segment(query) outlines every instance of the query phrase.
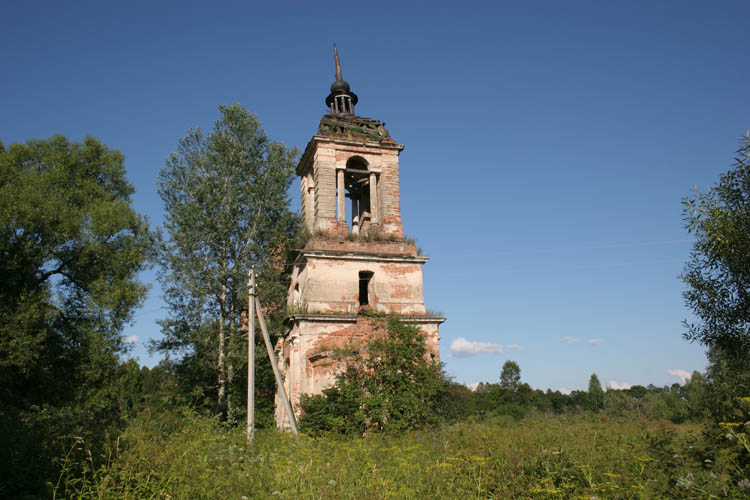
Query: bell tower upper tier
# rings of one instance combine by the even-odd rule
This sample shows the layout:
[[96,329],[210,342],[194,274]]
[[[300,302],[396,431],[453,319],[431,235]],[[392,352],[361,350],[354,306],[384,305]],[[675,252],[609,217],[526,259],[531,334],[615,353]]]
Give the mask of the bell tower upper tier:
[[311,234],[356,235],[378,232],[383,235],[398,238],[403,238],[401,218],[398,157],[404,147],[391,139],[384,123],[374,119],[356,116],[353,111],[358,97],[350,91],[349,85],[341,77],[341,67],[335,45],[336,79],[326,100],[332,111],[322,117],[317,131],[308,144],[297,168],[297,173],[301,178],[301,206],[304,225]]

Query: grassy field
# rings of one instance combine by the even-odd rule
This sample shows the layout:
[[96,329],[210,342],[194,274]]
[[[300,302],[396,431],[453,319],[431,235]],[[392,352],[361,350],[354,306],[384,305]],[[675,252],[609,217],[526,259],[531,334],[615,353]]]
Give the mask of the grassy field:
[[436,499],[587,499],[745,498],[743,487],[730,477],[733,455],[703,460],[696,451],[702,438],[699,426],[629,419],[616,420],[594,415],[556,416],[533,415],[519,422],[501,419],[450,425],[436,430],[416,432],[398,436],[375,435],[352,439],[300,436],[268,430],[259,431],[252,446],[246,445],[243,428],[230,428],[186,410],[178,414],[143,415],[133,421],[106,457],[98,457],[104,466],[87,466],[84,479],[70,479],[74,464],[89,464],[85,443],[79,442],[73,449],[55,491],[56,498],[197,499]]

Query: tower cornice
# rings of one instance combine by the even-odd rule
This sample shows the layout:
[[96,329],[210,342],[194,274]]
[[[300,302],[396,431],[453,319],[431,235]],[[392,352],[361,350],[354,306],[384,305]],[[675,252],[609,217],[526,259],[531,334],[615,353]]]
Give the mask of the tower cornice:
[[345,137],[325,135],[314,135],[308,143],[300,159],[295,173],[300,177],[311,166],[314,159],[314,153],[317,145],[323,143],[327,143],[352,147],[360,147],[371,148],[375,150],[395,151],[399,153],[404,150],[405,145],[396,143],[395,141],[370,141]]
[[399,254],[390,254],[370,252],[353,252],[325,250],[301,250],[298,259],[303,260],[313,258],[324,259],[358,261],[389,262],[425,264],[430,258],[426,256],[418,256]]
[[[358,315],[356,314],[308,313],[295,313],[287,316],[284,320],[285,324],[302,321],[330,323],[356,323]],[[446,318],[442,316],[412,315],[399,315],[393,314],[392,316],[403,322],[415,324],[441,324],[445,322]],[[284,335],[286,338],[292,331],[287,331]]]

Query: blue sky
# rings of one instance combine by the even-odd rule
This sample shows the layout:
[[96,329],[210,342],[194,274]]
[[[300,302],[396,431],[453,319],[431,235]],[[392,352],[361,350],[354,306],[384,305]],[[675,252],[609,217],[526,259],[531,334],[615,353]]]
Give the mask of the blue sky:
[[[0,18],[0,139],[6,144],[61,133],[76,141],[89,134],[125,154],[129,180],[137,187],[133,205],[156,225],[162,222],[162,206],[154,184],[165,159],[191,127],[211,128],[219,104],[238,102],[258,114],[270,137],[302,149],[316,129],[333,76],[332,42],[339,44],[344,77],[360,97],[357,113],[385,121],[393,138],[407,146],[401,156],[402,208],[405,229],[432,258],[424,267],[426,306],[444,313],[448,319],[441,329],[441,353],[448,371],[460,382],[497,381],[504,360],[518,361],[523,379],[537,389],[584,389],[592,372],[604,382],[665,385],[681,380],[667,370],[704,370],[704,349],[683,340],[681,320],[691,318],[680,297],[684,287],[678,278],[692,244],[683,226],[680,201],[696,185],[704,189],[730,168],[738,139],[749,126],[748,2],[367,2],[332,3],[306,2],[7,2]],[[138,337],[131,354],[150,366],[159,360],[146,352],[143,342],[160,334],[155,321],[164,315],[157,285],[125,335]],[[299,203],[296,183],[291,194],[295,208]]]

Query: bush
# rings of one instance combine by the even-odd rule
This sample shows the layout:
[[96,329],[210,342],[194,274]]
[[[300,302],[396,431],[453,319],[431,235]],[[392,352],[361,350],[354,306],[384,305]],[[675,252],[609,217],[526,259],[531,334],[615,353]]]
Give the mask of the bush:
[[333,432],[348,434],[360,434],[372,431],[388,431],[399,432],[427,427],[436,424],[445,384],[440,363],[429,360],[424,337],[416,326],[402,322],[392,317],[373,319],[386,325],[380,324],[381,334],[376,334],[370,341],[364,351],[349,360],[346,370],[338,376],[334,387],[325,390],[322,395],[303,398],[301,402],[302,414],[299,425],[303,431],[308,433]]

